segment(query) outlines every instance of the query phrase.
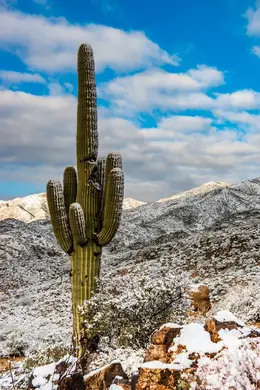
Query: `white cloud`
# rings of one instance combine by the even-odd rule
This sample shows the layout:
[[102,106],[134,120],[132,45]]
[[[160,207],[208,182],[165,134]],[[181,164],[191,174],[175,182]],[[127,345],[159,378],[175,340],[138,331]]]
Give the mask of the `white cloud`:
[[155,107],[176,109],[177,110],[208,108],[214,106],[214,100],[203,92],[204,89],[223,84],[224,80],[224,76],[222,72],[216,69],[205,66],[200,66],[196,69],[192,69],[185,73],[178,73],[168,72],[161,69],[155,68],[124,77],[118,77],[113,80],[103,84],[99,88],[99,92],[102,97],[112,101],[112,104],[117,113],[132,112],[152,109]]
[[249,8],[246,13],[245,17],[246,17],[248,22],[247,27],[247,34],[253,36],[260,36],[260,11],[259,2],[256,2],[256,4],[255,8]]
[[13,12],[0,10],[0,47],[9,51],[13,51],[31,68],[48,72],[74,70],[76,65],[75,54],[80,44],[84,42],[89,43],[93,46],[95,54],[96,66],[99,71],[107,67],[117,70],[126,71],[141,68],[156,63],[160,64],[165,63],[173,65],[179,65],[179,60],[176,56],[172,56],[162,49],[155,43],[148,39],[144,33],[139,31],[126,31],[102,25],[88,24],[84,26],[70,24],[65,18],[56,18],[47,19],[41,16],[25,14],[18,12]]
[[208,129],[212,122],[212,120],[213,119],[199,116],[194,116],[174,115],[176,116],[167,117],[163,118],[159,121],[158,126],[166,130],[172,129],[176,132],[189,131],[202,131],[206,129]]
[[218,105],[227,108],[227,107],[235,109],[252,109],[259,108],[260,106],[260,93],[252,90],[239,90],[232,93],[228,93],[222,94],[216,93]]
[[[125,119],[108,115],[108,111],[104,109],[100,111],[99,127],[100,156],[112,150],[118,150],[122,153],[126,178],[126,195],[149,201],[164,197],[178,191],[187,189],[211,180],[233,181],[246,178],[255,174],[259,168],[259,162],[256,157],[260,152],[260,137],[247,135],[243,141],[239,141],[236,132],[228,129],[221,131],[216,130],[211,119],[198,116],[193,117],[177,115],[159,120],[158,127],[151,129],[142,129]],[[8,180],[22,180],[40,182],[45,182],[49,179],[61,178],[65,166],[69,164],[75,164],[76,128],[76,98],[68,95],[60,96],[35,96],[27,93],[2,90],[0,101],[0,123],[1,133],[0,158],[2,170],[0,177],[3,181],[8,175]],[[166,134],[170,135],[169,139],[165,138]]]
[[0,79],[1,79],[10,83],[22,83],[26,82],[31,83],[45,83],[45,80],[41,75],[33,73],[25,73],[13,71],[1,70],[0,73]]
[[224,122],[228,121],[237,124],[251,125],[251,130],[255,130],[260,128],[260,115],[252,114],[249,113],[245,111],[236,112],[227,110],[219,109],[215,109],[217,110],[213,110],[213,114],[218,118],[224,121]]
[[197,69],[192,69],[188,71],[188,73],[191,77],[194,80],[198,82],[201,88],[206,87],[204,88],[218,86],[223,84],[225,83],[224,78],[224,73],[220,71],[214,67],[209,67],[205,65],[198,65]]

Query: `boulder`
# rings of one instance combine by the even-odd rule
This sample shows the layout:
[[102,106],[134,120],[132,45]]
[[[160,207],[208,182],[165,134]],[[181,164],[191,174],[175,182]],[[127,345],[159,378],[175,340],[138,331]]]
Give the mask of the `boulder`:
[[180,333],[181,327],[177,325],[173,324],[166,324],[163,326],[152,335],[152,342],[145,355],[144,361],[155,361],[155,360],[166,363],[169,360],[170,354],[168,354],[168,350],[171,345],[174,338]]
[[185,290],[186,294],[187,297],[190,302],[190,307],[188,311],[188,315],[191,316],[204,316],[209,312],[211,308],[210,295],[209,288],[205,285],[194,285]]
[[152,343],[145,356],[145,361],[139,369],[139,373],[136,379],[136,383],[132,390],[176,390],[193,388],[202,390],[211,389],[233,389],[244,388],[248,390],[259,389],[260,355],[260,329],[247,326],[228,311],[223,311],[203,323],[191,323],[180,326],[173,324],[166,324],[153,334]]
[[92,371],[86,375],[83,375],[79,373],[75,373],[71,375],[64,378],[61,382],[59,386],[59,390],[107,390],[112,384],[120,386],[125,390],[130,389],[129,385],[128,378],[122,367],[120,362],[115,361],[99,369]]

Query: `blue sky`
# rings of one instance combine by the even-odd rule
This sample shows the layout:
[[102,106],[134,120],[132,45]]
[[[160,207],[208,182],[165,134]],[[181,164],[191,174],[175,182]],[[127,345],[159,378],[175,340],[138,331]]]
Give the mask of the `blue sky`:
[[96,61],[99,115],[100,155],[118,149],[123,155],[126,180],[125,195],[147,201],[151,201],[212,181],[234,182],[260,176],[260,115],[260,2],[245,0],[211,0],[153,1],[77,0],[73,2],[58,0],[0,0],[0,128],[1,133],[0,156],[0,199],[8,199],[44,191],[48,179],[61,178],[64,166],[75,163],[75,125],[77,82],[75,63],[78,45],[85,41],[93,46]]

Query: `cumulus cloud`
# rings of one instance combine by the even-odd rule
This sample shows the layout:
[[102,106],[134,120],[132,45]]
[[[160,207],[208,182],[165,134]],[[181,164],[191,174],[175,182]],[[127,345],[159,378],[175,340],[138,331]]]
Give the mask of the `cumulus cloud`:
[[194,80],[198,82],[201,88],[206,87],[204,88],[210,87],[217,86],[221,85],[225,83],[224,78],[224,74],[216,68],[214,67],[209,67],[205,65],[198,65],[197,69],[192,69],[188,71],[188,73],[191,77]]
[[255,109],[260,107],[260,93],[252,90],[240,90],[232,93],[228,93],[222,94],[216,93],[218,105],[221,106],[226,107],[224,108],[230,107],[234,109],[249,109],[247,110]]
[[255,130],[253,131],[259,130],[260,126],[260,115],[258,114],[253,114],[249,113],[246,111],[239,111],[241,112],[227,110],[223,109],[215,109],[214,111],[213,109],[213,114],[223,122],[229,121],[229,122],[237,124],[242,124],[251,126],[251,130]]
[[[75,70],[75,54],[80,43],[87,42],[93,44],[98,72],[108,68],[124,72],[131,71],[131,75],[119,76],[98,86],[98,95],[106,105],[99,107],[99,135],[100,143],[99,154],[104,155],[113,150],[119,150],[123,156],[126,185],[126,195],[147,201],[152,201],[212,180],[232,182],[258,175],[259,168],[260,138],[257,134],[259,115],[251,111],[259,108],[259,93],[251,89],[218,94],[215,89],[225,83],[225,72],[214,67],[199,65],[184,72],[174,72],[170,66],[167,71],[160,68],[162,64],[179,65],[179,58],[172,56],[146,37],[144,33],[136,31],[129,32],[101,25],[73,25],[64,19],[47,19],[41,16],[1,10],[0,15],[0,47],[17,55],[27,66],[29,71],[25,73],[2,71],[1,78],[6,82],[18,84],[26,82],[45,83],[50,95],[36,96],[28,93],[0,88],[0,124],[1,132],[0,155],[0,180],[26,181],[45,183],[50,179],[61,179],[64,167],[69,164],[75,165],[76,139],[76,97],[71,94],[75,86],[62,82],[61,72]],[[143,113],[153,114],[154,127],[142,127],[139,120]],[[47,84],[40,72],[55,74],[46,76]],[[187,110],[198,110],[196,114],[192,113]]]
[[260,108],[260,93],[253,90],[240,90],[229,93],[220,93],[212,91],[212,88],[225,84],[224,73],[213,67],[208,67],[204,65],[187,71],[186,73],[177,73],[155,68],[133,74],[129,76],[125,76],[117,77],[99,86],[99,93],[101,97],[111,102],[110,105],[114,112],[121,115],[132,115],[137,112],[150,111],[158,108],[176,111],[195,110],[212,110],[218,108],[222,108],[236,110],[251,110]]
[[[260,154],[260,136],[258,139],[247,136],[242,142],[238,140],[236,132],[229,129],[219,131],[215,128],[213,119],[199,116],[175,115],[159,119],[156,128],[142,128],[127,119],[111,116],[104,108],[99,114],[100,155],[104,155],[112,150],[119,150],[123,156],[126,179],[126,196],[132,196],[147,201],[152,201],[179,191],[185,190],[210,180],[219,180],[228,181],[250,176],[250,172],[255,172],[258,163],[256,158],[252,162],[252,157]],[[0,176],[1,180],[8,171],[8,180],[18,180],[44,182],[52,178],[60,179],[65,166],[69,164],[75,165],[76,98],[70,95],[58,96],[35,96],[19,91],[15,92],[4,89],[1,93],[0,106],[0,126],[2,130],[2,139],[0,147],[0,155],[1,167],[5,167]]]
[[169,54],[163,50],[155,43],[148,39],[144,33],[139,31],[126,31],[102,25],[90,24],[83,26],[70,24],[65,18],[57,18],[47,19],[41,16],[35,15],[24,14],[20,12],[13,12],[2,9],[0,12],[0,48],[10,51],[14,51],[17,55],[25,64],[34,69],[48,72],[74,70],[76,65],[75,54],[79,45],[84,42],[90,43],[94,47],[97,70],[100,71],[107,67],[117,70],[124,71],[140,68],[151,65],[151,63],[178,65],[180,60],[177,56]]
[[208,67],[204,65],[190,70],[185,73],[175,73],[156,68],[151,69],[128,76],[122,77],[118,77],[100,86],[98,91],[103,98],[111,99],[113,107],[117,113],[132,112],[152,109],[156,107],[161,107],[179,110],[209,108],[214,106],[214,100],[204,92],[205,89],[219,85],[224,84],[224,77],[223,73],[215,68]]
[[0,79],[3,81],[10,83],[41,83],[45,84],[45,80],[41,75],[34,73],[25,73],[13,71],[4,70],[0,70]]

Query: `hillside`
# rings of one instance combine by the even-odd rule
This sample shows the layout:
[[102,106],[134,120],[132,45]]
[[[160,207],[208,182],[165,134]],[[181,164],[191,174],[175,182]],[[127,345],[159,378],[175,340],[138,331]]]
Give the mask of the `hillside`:
[[[167,201],[148,204],[124,212],[121,226],[114,240],[109,247],[105,248],[102,263],[101,277],[107,290],[116,288],[119,294],[133,291],[142,278],[155,281],[172,277],[173,289],[180,298],[173,308],[173,321],[185,319],[184,297],[181,292],[184,287],[197,282],[204,283],[209,287],[214,309],[228,308],[246,320],[259,323],[259,304],[255,299],[256,286],[259,281],[259,257],[260,179],[255,179],[233,186],[215,189],[207,193]],[[40,344],[44,346],[54,342],[64,344],[70,343],[71,320],[70,307],[69,258],[59,249],[54,238],[49,220],[34,221],[29,223],[12,219],[0,221],[1,295],[1,307],[0,322],[5,325],[1,328],[0,341],[2,355],[9,353],[18,342],[25,354],[33,350]]]

